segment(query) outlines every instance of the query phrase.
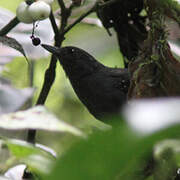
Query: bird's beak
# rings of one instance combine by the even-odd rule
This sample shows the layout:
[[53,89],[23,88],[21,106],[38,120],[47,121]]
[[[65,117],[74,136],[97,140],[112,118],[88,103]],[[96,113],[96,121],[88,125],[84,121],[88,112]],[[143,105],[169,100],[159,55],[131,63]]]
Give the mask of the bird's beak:
[[58,55],[60,51],[60,48],[52,46],[46,44],[42,44],[40,45],[48,51],[56,55]]

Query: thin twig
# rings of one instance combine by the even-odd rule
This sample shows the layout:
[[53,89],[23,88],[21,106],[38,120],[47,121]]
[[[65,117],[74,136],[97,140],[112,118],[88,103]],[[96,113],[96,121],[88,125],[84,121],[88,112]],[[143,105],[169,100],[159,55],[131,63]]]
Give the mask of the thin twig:
[[59,6],[60,6],[62,11],[63,11],[67,8],[66,7],[63,0],[58,0]]
[[118,1],[119,0],[113,0],[109,1],[106,2],[102,3],[101,3],[97,1],[97,3],[95,3],[93,7],[90,8],[87,12],[83,14],[77,19],[76,20],[76,21],[67,27],[62,33],[62,35],[64,35],[70,30],[77,24],[79,23],[86,17],[90,14],[97,11],[98,8],[105,8],[103,7],[108,6]]
[[36,105],[44,104],[47,98],[47,96],[54,81],[55,77],[55,73],[56,63],[57,61],[55,55],[52,55],[51,61],[49,66],[48,69],[47,69],[45,74],[43,87],[41,91],[40,95],[37,101]]
[[63,1],[62,0],[58,0],[59,4],[61,8],[61,23],[59,33],[61,37],[62,40],[64,40],[64,35],[63,37],[61,33],[64,31],[64,30],[67,25],[67,21],[71,13],[71,10],[65,7],[65,5]]
[[[37,105],[41,105],[45,104],[45,102],[49,93],[56,76],[56,68],[57,60],[55,55],[53,54],[51,57],[50,65],[49,66],[45,73],[43,86],[42,88],[36,104]],[[53,13],[51,12],[50,16],[50,20],[52,25],[55,36],[55,46],[56,46],[60,47],[65,37],[58,32],[64,31],[64,29],[67,25],[67,21],[70,15],[72,7],[71,9],[66,9],[66,8],[63,1],[62,0],[58,0],[59,4],[61,8],[62,12],[61,17],[62,15],[60,30],[59,30],[54,17]],[[33,144],[35,143],[36,130],[32,129],[33,130],[29,130],[28,133],[27,141]]]
[[73,23],[66,28],[62,33],[62,35],[64,35],[70,30],[77,24],[82,21],[82,20],[90,14],[94,12],[96,8],[96,6],[93,6],[91,9],[82,15]]
[[[44,104],[46,100],[52,85],[55,79],[56,74],[55,70],[56,68],[56,64],[57,60],[55,56],[53,55],[52,55],[49,67],[48,68],[45,73],[43,86],[42,88],[36,104],[37,105],[42,105]],[[55,42],[58,42],[58,38],[56,38],[59,33],[58,27],[55,21],[55,19],[51,11],[50,18],[49,16],[53,29],[53,30],[55,34]],[[30,143],[34,144],[35,142],[36,130],[34,129],[32,129],[28,131],[27,140]]]
[[52,11],[51,12],[50,17],[49,17],[52,27],[54,31],[55,37],[54,36],[55,42],[57,41],[60,41],[59,34],[59,30],[57,25]]
[[[52,85],[55,79],[56,73],[55,71],[56,67],[56,63],[57,61],[55,55],[52,55],[49,67],[48,68],[45,73],[43,86],[42,88],[36,104],[37,105],[41,105],[45,104],[45,102],[50,91]],[[33,144],[35,143],[36,130],[29,130],[28,133],[27,141]]]
[[19,22],[20,21],[16,18],[18,17],[14,17],[11,21],[0,30],[0,36],[4,36],[5,35],[15,27]]
[[49,16],[50,20],[50,21],[54,31],[55,35],[59,33],[58,26],[57,25],[53,14],[51,10],[50,17]]

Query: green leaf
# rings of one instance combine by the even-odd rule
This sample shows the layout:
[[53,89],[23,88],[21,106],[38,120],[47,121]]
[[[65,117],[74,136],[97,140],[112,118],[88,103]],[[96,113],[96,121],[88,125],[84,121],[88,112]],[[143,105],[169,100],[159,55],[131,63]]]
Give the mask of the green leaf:
[[16,158],[19,162],[24,163],[34,172],[44,173],[48,173],[50,169],[50,168],[54,162],[55,159],[53,155],[44,149],[38,147],[24,141],[15,139],[8,139],[4,141],[4,145],[5,143],[12,154],[12,155],[16,157]]
[[43,151],[39,148],[38,148],[31,144],[25,141],[14,139],[7,139],[5,142],[5,143],[8,147],[8,148],[11,152],[12,154],[18,158],[23,158],[29,156],[33,154],[41,154],[42,152]]
[[[0,151],[1,159],[4,160],[0,165],[0,172],[4,172],[11,169],[8,168],[18,164],[19,163],[27,165],[28,169],[35,173],[46,174],[50,171],[52,164],[54,164],[56,158],[54,154],[56,153],[51,149],[42,145],[38,144],[33,145],[25,141],[14,139],[2,138],[1,140],[0,138],[0,142],[4,148],[1,148]],[[2,154],[6,151],[6,154]]]
[[59,180],[57,179],[90,180],[95,179],[112,180],[116,180],[120,179],[127,180],[139,180],[145,178],[144,170],[144,166],[147,165],[146,160],[152,157],[152,151],[155,144],[160,141],[166,138],[175,138],[180,137],[180,126],[174,126],[160,131],[148,136],[140,136],[138,135],[128,127],[122,124],[121,125],[117,125],[110,131],[103,132],[99,132],[94,134],[86,141],[82,141],[69,150],[64,156],[60,157],[54,169],[51,174],[46,178],[48,179]]

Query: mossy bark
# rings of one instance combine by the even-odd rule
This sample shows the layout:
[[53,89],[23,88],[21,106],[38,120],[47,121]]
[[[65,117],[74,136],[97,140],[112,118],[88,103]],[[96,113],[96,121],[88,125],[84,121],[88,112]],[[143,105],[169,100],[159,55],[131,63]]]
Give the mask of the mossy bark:
[[176,96],[180,96],[180,64],[173,56],[167,41],[167,34],[164,17],[160,8],[156,8],[156,4],[151,3],[151,7],[147,2],[149,21],[149,26],[150,30],[149,31],[147,40],[144,42],[143,47],[136,60],[129,65],[129,70],[132,76],[131,80],[131,84],[129,89],[128,96],[129,99],[136,98],[146,98],[159,97]]

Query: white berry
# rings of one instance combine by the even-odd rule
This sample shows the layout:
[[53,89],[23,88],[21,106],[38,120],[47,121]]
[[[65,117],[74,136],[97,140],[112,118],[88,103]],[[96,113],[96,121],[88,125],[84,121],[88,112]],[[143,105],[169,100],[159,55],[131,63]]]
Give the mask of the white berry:
[[33,19],[34,21],[38,20],[42,20],[48,18],[50,14],[51,10],[51,9],[50,5],[46,3],[43,1],[38,1],[33,3],[29,6],[28,11],[30,15]]
[[34,21],[32,17],[30,15],[28,11],[29,5],[26,4],[26,2],[21,2],[18,7],[17,6],[16,13],[17,17],[20,22],[28,23],[32,23]]
[[48,4],[51,5],[52,4],[54,0],[37,0],[39,1],[43,1]]

